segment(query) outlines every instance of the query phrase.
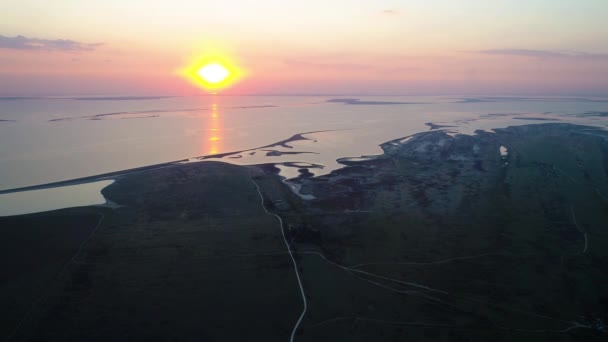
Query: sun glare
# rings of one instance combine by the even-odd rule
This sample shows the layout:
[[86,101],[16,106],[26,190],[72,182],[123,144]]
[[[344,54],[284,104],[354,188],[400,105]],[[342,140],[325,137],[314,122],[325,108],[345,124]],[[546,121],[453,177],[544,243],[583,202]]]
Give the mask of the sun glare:
[[215,93],[228,88],[241,80],[244,76],[244,71],[238,67],[234,60],[230,58],[225,54],[216,54],[195,58],[193,63],[178,72],[179,74],[193,84],[211,93]]
[[225,80],[230,74],[230,73],[226,68],[221,65],[216,63],[211,63],[213,64],[208,64],[200,68],[197,72],[199,76],[209,83],[216,84]]

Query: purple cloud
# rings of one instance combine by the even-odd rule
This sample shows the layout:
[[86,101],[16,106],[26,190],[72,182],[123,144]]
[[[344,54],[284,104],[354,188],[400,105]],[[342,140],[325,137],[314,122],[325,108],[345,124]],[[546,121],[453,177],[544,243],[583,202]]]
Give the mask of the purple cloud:
[[0,35],[0,49],[29,50],[63,51],[77,52],[86,51],[91,51],[102,45],[101,43],[92,44],[88,43],[83,43],[66,39],[59,39],[51,40],[47,39],[29,38],[21,35],[13,37],[11,37]]
[[476,52],[481,54],[498,55],[504,55],[528,57],[545,58],[576,58],[599,59],[608,59],[608,54],[594,53],[581,52],[575,51],[557,51],[543,50],[521,49],[491,49],[487,50],[481,50]]

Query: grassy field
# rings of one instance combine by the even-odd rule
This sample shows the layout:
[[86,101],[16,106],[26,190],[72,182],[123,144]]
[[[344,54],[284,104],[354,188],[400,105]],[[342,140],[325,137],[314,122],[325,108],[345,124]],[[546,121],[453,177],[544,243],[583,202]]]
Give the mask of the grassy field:
[[[328,176],[300,181],[318,197],[301,209],[299,226],[308,233],[299,232],[298,248],[313,248],[330,261],[342,266],[333,265],[314,253],[301,253],[300,260],[310,299],[310,309],[303,326],[301,339],[306,341],[344,339],[351,340],[402,340],[408,338],[424,340],[572,340],[600,338],[608,311],[608,295],[602,285],[607,283],[608,209],[603,194],[608,193],[608,137],[606,133],[568,125],[539,125],[510,128],[491,133],[453,138],[439,132],[423,133],[404,145],[384,144],[385,156],[378,160],[362,162]],[[501,158],[499,146],[508,147],[509,157]]]
[[0,282],[0,301],[2,305],[0,324],[0,332],[3,337],[10,336],[24,317],[30,314],[34,306],[43,301],[49,287],[58,282],[59,274],[65,271],[66,265],[77,252],[81,245],[94,231],[106,211],[89,208],[83,208],[66,211],[10,217],[0,219],[0,231],[1,237],[0,259],[3,260]]
[[[301,310],[301,304],[292,264],[285,250],[278,221],[265,213],[248,169],[219,163],[199,163],[150,172],[122,179],[104,190],[105,195],[123,206],[113,212],[103,208],[68,209],[46,214],[2,220],[3,233],[23,235],[20,250],[2,251],[12,257],[20,255],[34,263],[32,255],[44,255],[48,271],[16,263],[9,265],[13,270],[5,287],[3,304],[15,295],[20,303],[36,298],[35,306],[15,336],[16,340],[25,339],[45,341],[54,340],[104,341],[113,340],[240,341],[245,336],[263,336],[270,341],[287,339]],[[78,245],[98,221],[102,213],[106,214],[97,232],[61,274],[55,287],[34,293],[34,289],[24,288],[19,284],[48,283],[55,275],[60,265],[69,261]],[[3,312],[14,320],[5,322],[4,331],[8,331],[24,313],[24,304]],[[31,231],[21,231],[23,225],[32,225]],[[53,232],[53,236],[39,234],[41,230]],[[18,272],[25,274],[19,279],[13,274]],[[6,245],[8,236],[4,235],[2,240]]]

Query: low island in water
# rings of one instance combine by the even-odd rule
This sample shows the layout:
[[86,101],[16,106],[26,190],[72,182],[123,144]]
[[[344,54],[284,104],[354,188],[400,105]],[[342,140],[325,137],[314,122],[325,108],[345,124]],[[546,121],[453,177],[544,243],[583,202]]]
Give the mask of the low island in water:
[[110,205],[97,205],[0,218],[1,258],[12,262],[3,264],[1,336],[12,341],[111,341],[154,340],[177,341],[242,341],[245,335],[264,341],[421,341],[602,341],[606,338],[608,317],[608,132],[599,128],[557,123],[549,123],[502,128],[467,136],[435,129],[384,143],[382,155],[340,161],[345,167],[314,178],[304,164],[297,177],[286,182],[275,164],[241,166],[215,161],[170,164],[136,173],[113,175],[114,182],[102,190]]

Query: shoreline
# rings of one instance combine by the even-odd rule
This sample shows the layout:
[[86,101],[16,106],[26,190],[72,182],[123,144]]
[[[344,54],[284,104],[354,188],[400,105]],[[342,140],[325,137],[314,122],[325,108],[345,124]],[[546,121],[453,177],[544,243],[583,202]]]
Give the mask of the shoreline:
[[[288,138],[273,143],[258,147],[235,151],[194,157],[122,170],[66,180],[22,187],[0,190],[0,195],[29,191],[76,185],[111,179],[116,180],[129,175],[156,170],[179,165],[229,157],[252,151],[279,146],[287,148],[293,148],[287,144],[291,142],[311,139],[304,137],[304,135],[309,134],[338,131],[336,130],[319,130],[306,132],[297,133]],[[385,156],[388,150],[408,142],[415,137],[426,134],[431,134],[439,132],[446,132],[442,129],[433,129],[419,132],[410,135],[389,140],[377,145],[382,149],[383,153],[378,155],[368,155],[356,157],[340,157],[335,161],[345,167],[351,166],[362,165],[359,163],[369,162]],[[606,130],[596,126],[591,126],[560,122],[542,123],[510,126],[492,129],[494,131],[508,129],[514,127],[520,127],[552,125],[569,126],[581,128],[586,130],[602,132]],[[271,164],[285,164],[285,162],[271,162],[238,166],[255,166]],[[289,154],[312,153],[309,152],[281,152],[284,154]],[[474,134],[485,133],[489,133],[482,130],[477,130]],[[235,165],[225,160],[216,160],[219,162]],[[284,180],[297,180],[301,177],[297,177]],[[338,169],[331,172],[340,171]]]
[[[162,163],[121,170],[72,179],[29,186],[0,190],[0,195],[28,191],[45,189],[66,186],[75,185],[110,179],[117,179],[121,177],[137,173],[151,171],[185,163],[204,161],[210,159],[223,158],[255,150],[280,146],[290,148],[287,144],[291,142],[303,140],[313,140],[303,136],[309,134],[336,131],[334,130],[319,130],[293,134],[290,138],[284,139],[274,143],[258,147],[241,150],[210,155],[199,156]],[[228,162],[220,161],[229,164]]]

